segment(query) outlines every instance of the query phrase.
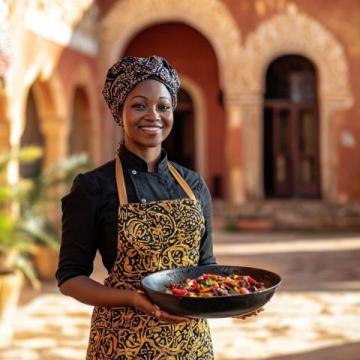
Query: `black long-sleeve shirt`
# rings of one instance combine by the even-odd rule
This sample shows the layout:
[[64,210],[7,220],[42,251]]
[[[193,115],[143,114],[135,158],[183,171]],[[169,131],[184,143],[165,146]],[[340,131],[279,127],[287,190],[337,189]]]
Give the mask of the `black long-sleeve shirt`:
[[[78,175],[75,179],[69,194],[62,198],[62,238],[58,268],[56,275],[59,286],[67,280],[79,275],[89,276],[93,270],[93,262],[97,249],[100,253],[104,265],[109,272],[117,255],[117,213],[119,204],[117,190],[115,172],[115,159],[87,173]],[[122,146],[119,153],[123,168],[126,188],[129,202],[152,201],[182,198],[187,196],[180,186],[169,172],[167,166],[167,156],[164,150],[156,172],[148,172],[146,162]],[[173,164],[189,185],[200,202],[205,220],[206,230],[201,240],[199,265],[214,263],[212,244],[212,209],[210,193],[202,177],[195,172],[174,163]]]

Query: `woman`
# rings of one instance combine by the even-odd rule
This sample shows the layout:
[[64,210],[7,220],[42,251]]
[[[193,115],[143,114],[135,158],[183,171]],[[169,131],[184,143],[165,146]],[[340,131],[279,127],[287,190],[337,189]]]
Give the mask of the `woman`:
[[[161,146],[171,130],[173,123],[173,111],[176,106],[177,94],[180,84],[176,72],[166,60],[156,55],[146,58],[125,57],[109,69],[103,90],[103,94],[116,122],[123,128],[123,140],[115,160],[76,178],[69,194],[62,199],[63,219],[63,234],[57,278],[62,293],[73,297],[84,303],[95,306],[92,318],[87,360],[104,359],[213,359],[212,345],[207,322],[201,319],[191,319],[167,313],[150,302],[141,289],[141,279],[147,274],[164,269],[215,263],[212,250],[211,201],[209,192],[203,180],[198,174],[168,160]],[[109,273],[103,285],[89,278],[96,250],[100,252],[103,262]]]

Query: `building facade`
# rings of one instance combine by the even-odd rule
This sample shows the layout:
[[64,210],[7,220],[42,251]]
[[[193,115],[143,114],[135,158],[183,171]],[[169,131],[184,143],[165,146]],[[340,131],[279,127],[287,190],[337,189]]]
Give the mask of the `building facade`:
[[[44,147],[43,167],[78,151],[87,151],[96,165],[113,157],[120,135],[101,96],[101,90],[107,69],[123,55],[145,56],[156,54],[164,56],[178,69],[182,83],[173,135],[166,143],[170,158],[197,170],[204,176],[215,199],[221,199],[234,209],[251,203],[264,204],[274,201],[286,202],[294,209],[297,205],[292,201],[298,199],[318,204],[354,204],[360,201],[360,51],[359,30],[360,4],[357,0],[328,1],[294,0],[81,0],[77,1],[37,0],[0,0],[0,149],[8,149],[36,143]],[[9,170],[11,177],[16,178],[17,171],[16,167]]]

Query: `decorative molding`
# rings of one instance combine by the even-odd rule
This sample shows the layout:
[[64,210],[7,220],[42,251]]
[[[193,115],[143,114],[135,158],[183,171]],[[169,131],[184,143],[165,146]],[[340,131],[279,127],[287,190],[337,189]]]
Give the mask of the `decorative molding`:
[[104,74],[107,68],[119,58],[135,34],[150,25],[166,22],[182,22],[196,29],[208,39],[215,51],[219,62],[220,78],[224,88],[238,88],[239,72],[238,63],[241,56],[241,40],[240,31],[233,17],[227,7],[220,0],[207,0],[205,5],[203,1],[185,0],[125,0],[116,2],[108,15],[102,21],[102,50]]
[[39,36],[61,45],[68,46],[78,51],[86,54],[92,56],[96,55],[98,51],[98,21],[99,11],[95,2],[93,5],[93,0],[80,0],[76,1],[64,0],[36,0],[30,2],[26,11],[25,20],[25,27]]
[[320,24],[305,14],[298,12],[295,6],[291,6],[286,13],[277,15],[262,23],[254,33],[250,34],[245,43],[241,69],[244,87],[248,92],[260,93],[264,86],[265,74],[269,64],[277,57],[288,54],[298,54],[309,58],[316,65],[319,76],[319,95],[324,98],[331,99],[347,107],[353,103],[349,83],[349,70],[343,48],[334,36]]

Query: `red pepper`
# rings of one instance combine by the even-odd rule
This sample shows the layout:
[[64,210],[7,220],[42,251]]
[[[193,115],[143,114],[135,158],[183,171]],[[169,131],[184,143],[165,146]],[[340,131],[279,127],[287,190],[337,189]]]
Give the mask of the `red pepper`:
[[248,275],[248,279],[247,280],[250,285],[254,285],[256,282],[256,280],[249,276]]
[[194,279],[192,285],[193,285],[193,289],[195,290],[199,290],[200,288],[199,284],[196,279]]
[[172,293],[175,295],[183,296],[187,295],[187,291],[183,289],[173,288],[172,289]]

